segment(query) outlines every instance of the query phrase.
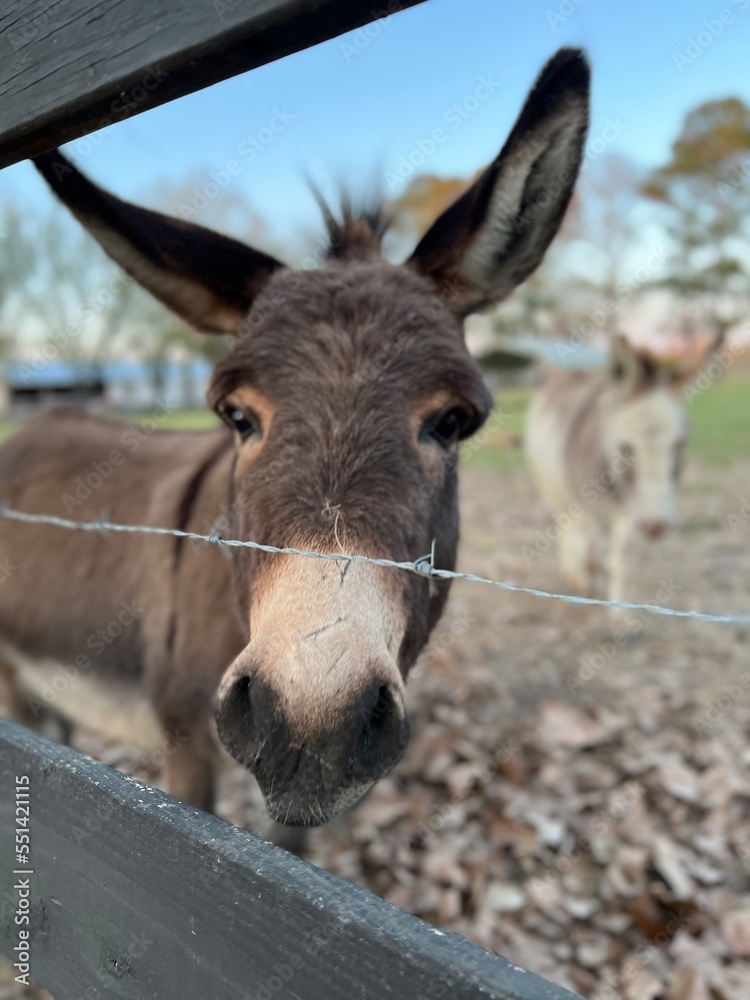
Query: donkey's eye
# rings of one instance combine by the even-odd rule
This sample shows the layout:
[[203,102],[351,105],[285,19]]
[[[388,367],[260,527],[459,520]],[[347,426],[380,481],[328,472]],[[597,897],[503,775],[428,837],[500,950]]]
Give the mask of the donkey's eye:
[[633,458],[634,454],[634,450],[632,446],[628,443],[622,443],[619,448],[622,458],[628,460]]
[[472,421],[471,414],[461,407],[455,407],[445,412],[428,418],[423,427],[421,437],[437,441],[442,447],[446,448],[458,441],[469,433]]
[[221,411],[222,419],[233,429],[237,432],[241,440],[244,441],[256,434],[260,433],[260,424],[257,418],[251,411],[247,411],[235,406],[229,405]]

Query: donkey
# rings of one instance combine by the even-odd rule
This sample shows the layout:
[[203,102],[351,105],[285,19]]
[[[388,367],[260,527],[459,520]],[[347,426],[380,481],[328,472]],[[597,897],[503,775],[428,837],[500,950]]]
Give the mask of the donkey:
[[[654,540],[662,535],[674,524],[677,491],[689,429],[681,388],[690,373],[671,370],[656,362],[653,356],[630,345],[623,335],[613,337],[609,369],[603,374],[576,371],[555,373],[533,398],[527,420],[525,443],[532,474],[546,503],[554,513],[559,536],[559,560],[566,582],[574,591],[591,595],[598,564],[596,559],[602,528],[612,537],[606,566],[608,600],[627,600],[626,554],[638,534]],[[718,345],[718,339],[709,350],[710,355]]]
[[[213,372],[207,399],[226,427],[205,432],[160,432],[138,437],[119,423],[67,408],[36,416],[0,449],[0,497],[18,510],[61,514],[76,481],[108,462],[112,471],[75,512],[78,520],[101,518],[200,532],[224,516],[225,536],[328,553],[351,552],[409,562],[434,549],[436,566],[454,567],[458,535],[457,446],[484,423],[493,402],[463,340],[464,317],[503,299],[536,268],[562,220],[582,160],[588,117],[589,68],[581,51],[563,48],[543,68],[501,153],[470,188],[436,220],[404,265],[392,265],[380,253],[383,213],[325,212],[331,246],[321,268],[297,271],[232,239],[120,200],[91,183],[56,150],[34,161],[51,188],[115,261],[165,305],[202,332],[231,335],[234,343]],[[271,818],[291,826],[319,825],[350,806],[399,761],[408,739],[404,681],[445,606],[448,584],[379,565],[232,549],[231,564],[215,545],[201,550],[178,538],[118,534],[107,539],[48,526],[22,525],[0,518],[0,552],[15,569],[9,583],[0,588],[0,650],[14,686],[15,709],[28,719],[29,700],[56,691],[55,709],[71,720],[148,749],[172,736],[161,780],[168,792],[207,811],[214,807],[215,747],[211,717],[224,747],[256,776]],[[126,606],[129,619],[116,641],[105,641]]]

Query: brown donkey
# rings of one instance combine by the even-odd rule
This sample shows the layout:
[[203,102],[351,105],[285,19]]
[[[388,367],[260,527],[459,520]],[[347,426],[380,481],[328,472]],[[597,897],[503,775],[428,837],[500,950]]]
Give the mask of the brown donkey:
[[[23,511],[66,515],[77,480],[97,471],[101,484],[74,512],[78,520],[99,518],[199,531],[225,515],[224,535],[277,545],[411,561],[434,549],[438,567],[454,567],[458,533],[456,457],[459,443],[483,424],[492,402],[461,334],[464,316],[502,300],[535,269],[559,226],[579,170],[587,125],[589,69],[581,52],[563,49],[544,67],[503,150],[472,187],[437,220],[406,263],[395,267],[380,256],[381,223],[376,215],[327,218],[331,244],[325,265],[298,272],[231,239],[121,201],[85,179],[58,151],[35,161],[49,185],[115,261],[173,311],[203,332],[234,335],[233,347],[213,372],[208,401],[228,427],[203,433],[158,432],[147,434],[67,408],[32,419],[0,449],[0,499]],[[143,535],[102,537],[0,519],[0,553],[15,570],[0,591],[0,653],[14,684],[16,710],[26,719],[35,701],[51,701],[64,717],[150,749],[170,739],[163,779],[168,792],[205,809],[213,808],[215,752],[210,726],[214,711],[223,745],[256,776],[272,817],[289,825],[317,825],[351,804],[397,763],[409,737],[403,698],[405,678],[443,610],[449,585],[385,567],[232,549],[231,564],[217,547]]]

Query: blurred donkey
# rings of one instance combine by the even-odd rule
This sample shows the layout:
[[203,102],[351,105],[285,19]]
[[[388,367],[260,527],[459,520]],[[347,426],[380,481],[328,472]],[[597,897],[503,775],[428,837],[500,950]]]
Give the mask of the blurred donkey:
[[609,368],[602,374],[580,371],[554,371],[532,401],[526,427],[526,449],[534,479],[543,497],[560,522],[559,553],[561,569],[569,586],[580,594],[592,594],[603,548],[601,534],[609,535],[609,548],[602,565],[607,581],[605,593],[609,601],[627,601],[626,552],[638,534],[655,540],[676,522],[676,496],[689,429],[685,408],[685,385],[720,346],[721,337],[716,338],[699,364],[688,371],[669,367],[648,352],[635,349],[622,334],[613,339]]

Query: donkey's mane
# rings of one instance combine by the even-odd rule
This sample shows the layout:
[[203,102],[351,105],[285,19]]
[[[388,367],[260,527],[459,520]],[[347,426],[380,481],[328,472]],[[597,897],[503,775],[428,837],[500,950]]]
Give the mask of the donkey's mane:
[[339,191],[337,208],[333,208],[316,187],[311,183],[311,189],[322,213],[328,238],[325,254],[326,259],[365,259],[380,255],[383,236],[391,225],[392,219],[380,196],[371,196],[355,201],[350,193],[344,188]]

